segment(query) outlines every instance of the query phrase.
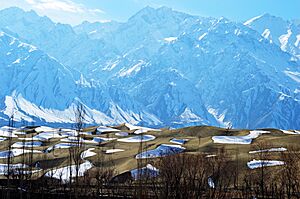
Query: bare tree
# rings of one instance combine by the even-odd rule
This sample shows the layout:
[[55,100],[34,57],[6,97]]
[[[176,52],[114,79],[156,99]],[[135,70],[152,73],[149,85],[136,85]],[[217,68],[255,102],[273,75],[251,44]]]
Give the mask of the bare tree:
[[12,129],[14,125],[14,117],[13,112],[10,118],[9,119],[8,141],[8,145],[7,166],[7,193],[6,197],[9,199],[10,197],[10,181],[11,175],[13,171],[11,171],[11,157],[13,156],[12,147],[12,139],[13,129]]
[[72,162],[74,162],[75,170],[75,185],[74,190],[75,198],[78,198],[79,178],[79,172],[81,159],[82,143],[81,133],[83,129],[85,119],[86,111],[82,103],[79,102],[75,108],[74,109],[75,119],[76,139],[76,144],[74,147],[70,147],[70,186],[72,183],[72,172],[71,165],[72,167]]

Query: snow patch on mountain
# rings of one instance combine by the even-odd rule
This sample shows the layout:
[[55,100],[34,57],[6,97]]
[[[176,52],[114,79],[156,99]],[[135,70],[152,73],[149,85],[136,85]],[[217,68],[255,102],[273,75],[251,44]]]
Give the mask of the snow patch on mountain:
[[292,79],[298,83],[300,83],[300,72],[285,71],[284,72],[285,74]]
[[292,32],[289,28],[289,30],[287,30],[287,34],[282,35],[279,37],[280,45],[281,43],[281,48],[284,52],[285,51],[287,50],[287,46],[290,36],[291,38]]
[[255,21],[263,16],[264,15],[261,15],[254,17],[250,19],[245,22],[244,21],[244,25],[249,25]]
[[179,38],[175,37],[166,37],[168,38],[164,38],[164,41],[168,43],[171,43],[177,40]]
[[146,63],[142,60],[141,60],[136,64],[132,66],[132,67],[127,70],[121,70],[119,75],[121,76],[119,77],[129,76],[134,73],[136,73],[141,70],[142,65]]

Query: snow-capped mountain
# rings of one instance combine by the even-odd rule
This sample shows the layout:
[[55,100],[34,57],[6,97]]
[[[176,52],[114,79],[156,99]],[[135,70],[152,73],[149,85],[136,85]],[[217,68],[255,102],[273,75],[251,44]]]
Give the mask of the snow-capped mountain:
[[[63,118],[70,117],[72,107],[78,100],[87,106],[89,121],[104,124],[127,122],[176,127],[197,124],[202,124],[226,126],[230,123],[239,128],[260,128],[265,127],[288,128],[300,128],[300,69],[298,37],[300,33],[299,26],[276,17],[265,15],[251,19],[243,24],[230,21],[224,18],[217,19],[193,16],[164,7],[156,9],[147,6],[125,22],[90,23],[86,22],[73,28],[68,25],[54,23],[46,17],[41,17],[33,12],[25,12],[17,8],[11,8],[0,11],[0,29],[12,36],[2,33],[1,41],[8,47],[0,47],[3,72],[8,71],[11,78],[2,81],[0,87],[6,91],[1,94],[3,103],[1,117],[6,118],[8,108],[7,103],[19,108],[24,115],[36,118],[33,105],[50,115],[57,121],[64,122]],[[25,44],[27,49],[18,46],[21,41],[32,44],[38,48]],[[20,72],[20,65],[24,66],[24,72]],[[11,40],[15,40],[16,44],[11,46]],[[14,84],[9,83],[11,79],[15,80]],[[9,53],[16,54],[10,58]],[[26,27],[34,27],[33,31]],[[290,30],[292,34],[285,36]],[[36,69],[38,62],[42,64]],[[17,17],[12,17],[15,12]]]
[[286,51],[300,58],[300,26],[295,24],[291,21],[283,20],[282,18],[274,16],[267,14],[263,14],[265,15],[258,16],[251,19],[245,22],[244,24],[252,28],[262,34],[263,37],[267,39],[272,43],[273,42],[278,45],[280,46],[283,51]]
[[[68,68],[61,64],[54,58],[49,56],[42,51],[31,45],[23,42],[0,31],[0,55],[1,59],[0,66],[0,71],[3,75],[1,79],[0,90],[1,90],[0,97],[1,101],[0,106],[0,115],[4,119],[12,115],[16,121],[38,122],[59,123],[70,123],[74,121],[74,109],[78,101],[85,105],[87,112],[86,123],[115,124],[125,122],[138,123],[142,121],[154,125],[161,124],[157,118],[140,107],[131,97],[120,91],[87,81],[82,74],[76,81],[72,72]],[[127,103],[125,108],[123,103],[119,103],[120,99]]]

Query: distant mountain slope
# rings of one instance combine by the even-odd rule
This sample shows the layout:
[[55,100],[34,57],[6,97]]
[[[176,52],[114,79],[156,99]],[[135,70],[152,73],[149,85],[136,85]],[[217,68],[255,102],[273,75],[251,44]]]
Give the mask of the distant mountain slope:
[[[30,122],[34,121],[38,122],[42,121],[51,123],[70,122],[74,121],[74,107],[78,101],[82,102],[86,107],[87,111],[87,122],[90,123],[116,124],[124,122],[139,123],[142,121],[152,125],[157,125],[161,123],[156,117],[148,113],[143,109],[128,96],[120,91],[99,85],[95,85],[85,80],[83,76],[78,80],[74,79],[73,74],[64,66],[34,46],[24,43],[17,39],[8,35],[4,32],[0,32],[0,55],[1,59],[0,66],[0,73],[2,74],[0,88],[1,91],[0,96],[1,101],[0,106],[1,118],[6,118],[13,115],[17,121],[24,120]],[[123,103],[114,103],[120,100],[120,98],[127,103],[125,108]]]
[[286,51],[300,58],[300,29],[299,25],[294,24],[292,21],[287,21],[282,19],[282,18],[274,16],[268,14],[264,14],[264,15],[259,16],[251,19],[245,22],[244,24],[252,28],[262,34],[263,37],[268,39],[270,42],[274,42],[276,44],[280,46],[283,51]]
[[74,31],[78,34],[85,34],[92,39],[101,39],[106,37],[110,34],[117,30],[121,25],[121,23],[115,21],[103,22],[97,22],[91,23],[87,21],[82,22],[84,23],[78,25],[74,27]]

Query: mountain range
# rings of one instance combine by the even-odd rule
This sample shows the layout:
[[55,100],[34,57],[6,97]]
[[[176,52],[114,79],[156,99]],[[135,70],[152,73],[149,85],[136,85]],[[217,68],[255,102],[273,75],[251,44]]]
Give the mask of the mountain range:
[[86,21],[74,27],[66,24],[54,23],[48,18],[39,16],[33,11],[26,12],[19,8],[11,7],[0,11],[0,69],[2,76],[0,82],[0,120],[4,125],[12,114],[16,121],[24,121],[42,124],[74,123],[74,109],[79,102],[86,106],[86,123],[107,125],[127,122],[141,125],[179,127],[193,125],[206,125],[227,126],[232,125],[237,128],[261,128],[270,127],[286,129],[300,129],[300,34],[300,24],[267,14],[250,19],[243,23],[235,22],[225,18],[199,17],[176,11],[166,7],[156,8],[146,7],[124,22],[91,23]]

